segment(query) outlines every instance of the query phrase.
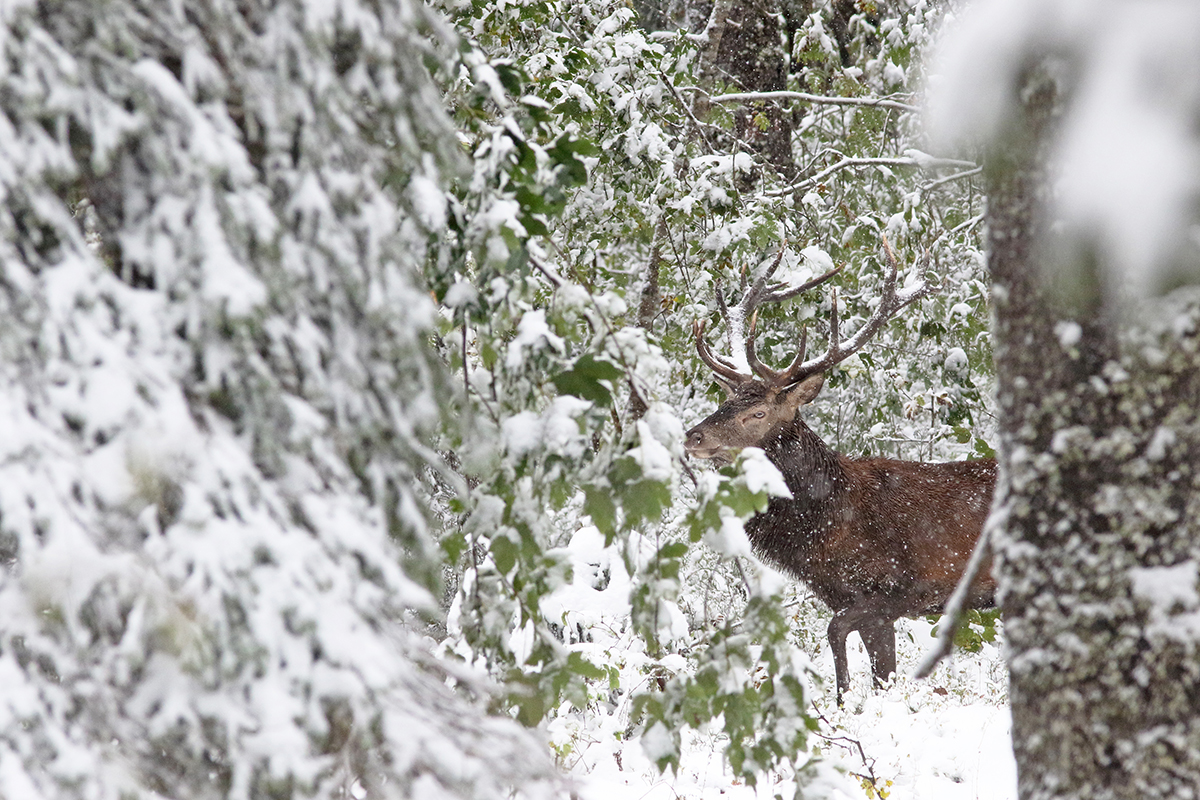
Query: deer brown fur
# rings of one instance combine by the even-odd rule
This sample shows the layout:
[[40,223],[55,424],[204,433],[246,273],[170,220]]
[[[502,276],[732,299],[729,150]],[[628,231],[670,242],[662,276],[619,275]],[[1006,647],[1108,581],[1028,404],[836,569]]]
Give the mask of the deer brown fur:
[[[792,497],[771,499],[767,510],[753,517],[745,527],[757,553],[805,583],[834,613],[827,635],[833,652],[839,705],[848,686],[846,640],[850,631],[858,631],[870,656],[875,683],[883,683],[895,670],[894,621],[901,617],[940,612],[959,581],[989,512],[997,472],[994,459],[936,464],[879,458],[854,459],[831,450],[801,419],[799,410],[817,396],[824,382],[824,371],[862,346],[874,330],[842,346],[832,320],[830,350],[807,363],[802,352],[789,368],[779,372],[763,367],[754,356],[754,324],[746,341],[747,359],[757,377],[738,372],[729,361],[712,356],[703,340],[703,326],[697,326],[697,347],[730,397],[716,412],[687,432],[686,449],[691,456],[726,463],[739,448],[760,447],[783,476]],[[891,272],[880,308],[864,326],[877,328],[895,312],[929,290],[924,285],[901,295],[895,291],[895,261],[885,241]],[[995,584],[986,566],[971,586],[968,601],[973,608],[993,606]]]

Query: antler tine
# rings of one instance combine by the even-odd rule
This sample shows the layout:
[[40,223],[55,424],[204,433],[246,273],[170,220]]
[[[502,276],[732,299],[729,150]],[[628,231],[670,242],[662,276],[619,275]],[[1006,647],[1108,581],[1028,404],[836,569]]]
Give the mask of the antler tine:
[[800,376],[799,369],[804,363],[806,352],[808,330],[807,326],[802,326],[801,331],[801,336],[797,354],[791,363],[782,373],[780,377],[780,386],[786,386],[797,382]]
[[724,319],[728,319],[728,308],[725,299],[720,278],[718,276],[714,281],[714,294],[720,315]]
[[702,361],[716,374],[734,384],[738,384],[753,380],[752,376],[740,372],[731,364],[713,353],[704,338],[705,323],[701,320],[694,320],[693,329],[696,341],[697,351]]
[[766,302],[781,302],[790,299],[819,286],[840,273],[844,269],[845,263],[817,277],[812,279],[797,287],[781,291],[774,291],[767,294],[761,299]]
[[758,358],[756,352],[756,334],[757,314],[755,310],[751,317],[745,347],[747,360],[753,372],[769,384],[778,384],[781,378],[785,375],[786,371],[777,371],[763,364]]
[[744,294],[738,306],[744,318],[754,312],[763,301],[769,299],[772,293],[767,290],[767,283],[779,268],[786,250],[786,241],[781,245],[778,255],[770,267],[752,283],[749,289],[745,289],[745,280],[743,284]]
[[[795,297],[828,281],[840,272],[845,265],[837,267],[796,287],[783,290],[770,290],[767,285],[781,265],[786,251],[787,242],[785,240],[770,267],[759,276],[745,293],[738,306],[743,315],[750,314],[750,329],[745,341],[747,361],[754,373],[771,385],[784,386],[794,382],[794,375],[805,359],[807,338],[807,329],[803,329],[798,355],[785,370],[775,370],[762,363],[756,352],[756,332],[757,308],[765,302],[781,302]],[[836,308],[833,324],[834,336],[837,336]]]

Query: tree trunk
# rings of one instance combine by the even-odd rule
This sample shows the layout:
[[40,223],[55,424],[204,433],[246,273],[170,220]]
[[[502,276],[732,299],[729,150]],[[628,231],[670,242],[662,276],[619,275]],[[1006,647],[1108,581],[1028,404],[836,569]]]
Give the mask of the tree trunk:
[[[741,91],[778,91],[787,89],[787,61],[782,45],[781,16],[777,0],[755,0],[733,4],[716,62],[727,79]],[[775,101],[741,104],[734,111],[734,133],[740,139],[748,143],[783,175],[789,177],[796,171],[791,145],[792,123],[790,113]]]
[[1020,798],[1189,798],[1200,793],[1200,595],[1196,594],[1200,551],[1200,295],[1160,302],[1152,315],[1119,315],[1106,299],[1097,253],[1052,241],[1045,208],[1049,184],[1045,155],[1058,102],[1053,78],[1033,68],[1020,88],[1023,108],[1003,147],[988,164],[988,259],[993,282],[994,336],[1000,420],[1000,481],[996,511],[1003,521],[993,541],[1004,617]]
[[[703,31],[708,40],[700,55],[698,70],[702,83],[711,89],[718,79],[731,91],[758,92],[783,90],[787,88],[788,59],[783,47],[782,17],[778,0],[757,0],[735,3],[730,0],[713,0]],[[792,122],[791,113],[775,101],[745,103],[732,107],[734,136],[758,153],[782,175],[790,177],[797,171],[791,147]],[[707,98],[702,96],[697,99],[696,111],[702,118],[708,111]]]

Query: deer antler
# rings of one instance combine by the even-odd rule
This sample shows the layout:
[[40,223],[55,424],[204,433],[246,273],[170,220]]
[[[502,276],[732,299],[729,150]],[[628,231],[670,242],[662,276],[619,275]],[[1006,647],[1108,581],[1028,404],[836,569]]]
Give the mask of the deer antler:
[[[885,235],[880,235],[888,266],[885,273],[882,293],[879,304],[868,320],[845,343],[841,339],[836,294],[833,294],[831,305],[829,345],[823,354],[811,360],[795,364],[786,371],[787,383],[795,383],[811,375],[828,370],[862,348],[891,317],[910,304],[932,293],[935,288],[926,281],[923,275],[919,283],[907,289],[897,289],[898,269],[896,257]],[[930,254],[926,251],[922,266],[927,268]]]
[[[765,366],[757,357],[754,344],[757,308],[764,302],[772,303],[787,300],[824,283],[841,271],[842,267],[838,267],[795,287],[786,288],[781,284],[768,284],[782,262],[787,242],[785,241],[773,263],[745,290],[747,279],[744,273],[741,282],[745,291],[740,302],[731,310],[727,305],[719,283],[715,286],[718,306],[730,329],[731,339],[739,338],[741,327],[748,314],[751,320],[749,333],[745,338],[746,355],[752,374],[744,373],[731,361],[714,354],[703,337],[704,323],[697,320],[693,326],[698,353],[703,361],[718,376],[731,384],[736,385],[754,380],[755,375],[769,382],[776,382],[787,370],[780,372]],[[802,336],[800,354],[794,366],[803,360],[805,332]]]
[[701,320],[694,320],[693,325],[693,331],[695,336],[697,351],[702,361],[717,375],[734,385],[740,384],[753,380],[753,376],[742,373],[730,362],[714,354],[704,339],[705,322]]
[[[798,354],[786,369],[775,370],[763,364],[757,356],[755,342],[758,307],[764,303],[782,302],[823,284],[841,271],[840,266],[799,286],[785,289],[767,285],[782,262],[784,247],[771,266],[753,283],[733,310],[729,310],[717,285],[718,303],[731,328],[731,334],[749,314],[749,329],[745,337],[745,349],[747,361],[753,374],[743,373],[730,361],[713,354],[703,337],[704,325],[698,321],[694,325],[698,352],[703,362],[718,375],[734,385],[752,381],[756,375],[769,385],[782,388],[817,373],[826,371],[862,348],[892,316],[915,301],[932,293],[934,289],[923,277],[918,284],[907,289],[897,289],[898,267],[895,255],[886,237],[881,236],[887,263],[880,303],[867,321],[844,343],[841,338],[836,289],[832,290],[829,342],[826,352],[806,362],[807,328],[802,328]],[[927,267],[930,255],[926,252],[923,266]]]

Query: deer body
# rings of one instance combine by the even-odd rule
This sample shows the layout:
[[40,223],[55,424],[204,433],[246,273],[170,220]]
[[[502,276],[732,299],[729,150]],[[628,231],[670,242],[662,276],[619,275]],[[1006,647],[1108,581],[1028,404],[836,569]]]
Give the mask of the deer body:
[[[719,409],[687,433],[686,450],[693,457],[727,463],[741,447],[761,447],[784,478],[792,497],[771,499],[768,508],[748,521],[745,529],[757,553],[806,584],[835,613],[827,633],[834,656],[838,703],[849,683],[846,644],[848,633],[858,630],[870,657],[875,681],[882,684],[895,670],[894,622],[901,617],[940,612],[959,581],[989,512],[997,472],[994,460],[939,463],[910,462],[881,458],[853,459],[831,449],[800,419],[800,408],[814,399],[823,385],[825,370],[859,348],[889,315],[913,300],[895,297],[895,265],[889,249],[891,295],[854,338],[854,348],[840,346],[834,305],[830,349],[821,357],[805,363],[803,339],[796,361],[780,373],[763,366],[754,354],[754,324],[746,342],[747,360],[758,378],[738,372],[728,361],[713,356],[703,341],[703,326],[697,326],[697,348],[730,396]],[[971,586],[969,601],[973,608],[993,605],[995,583],[985,568]]]

